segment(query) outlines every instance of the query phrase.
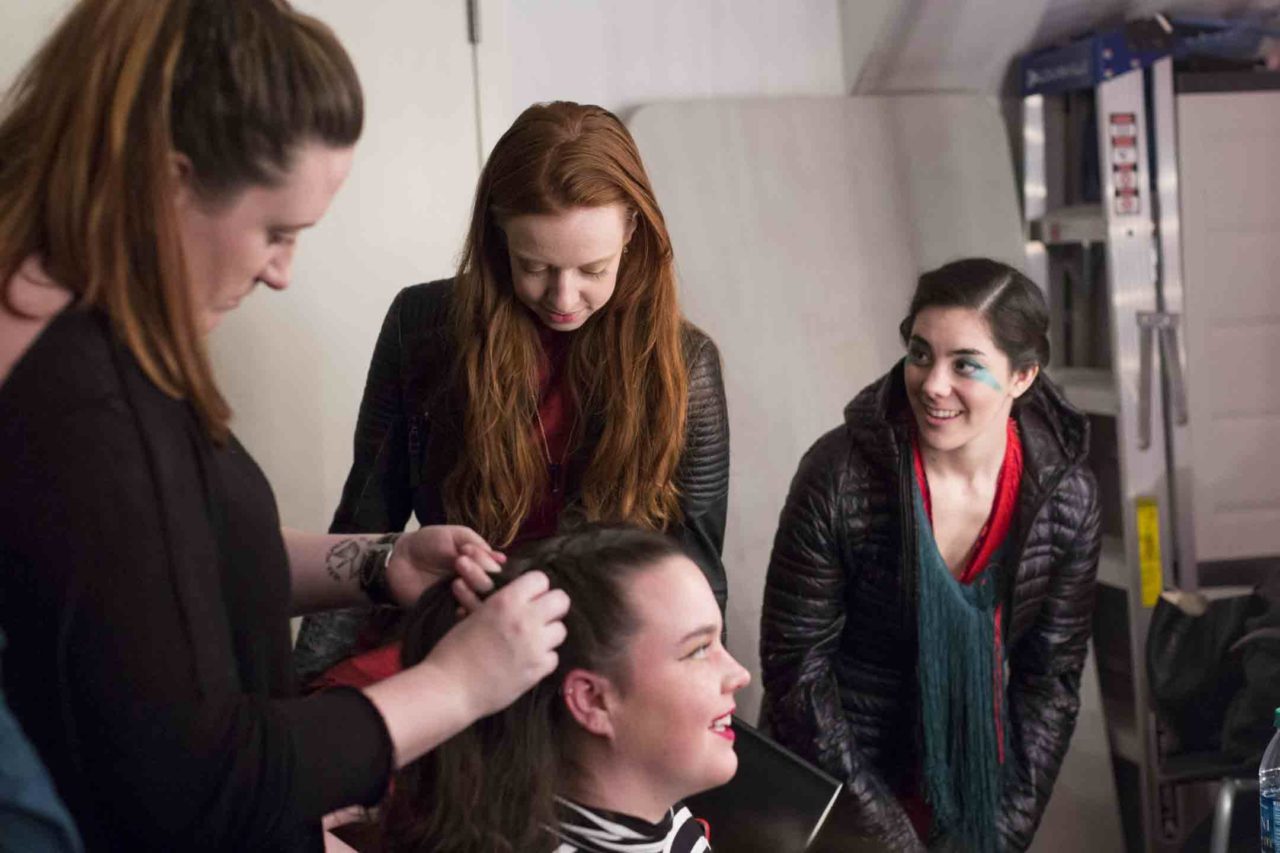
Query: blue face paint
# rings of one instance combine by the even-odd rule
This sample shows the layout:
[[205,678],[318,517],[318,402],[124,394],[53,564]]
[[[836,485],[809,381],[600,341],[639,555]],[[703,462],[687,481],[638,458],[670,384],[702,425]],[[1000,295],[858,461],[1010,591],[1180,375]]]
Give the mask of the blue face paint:
[[974,365],[974,369],[970,375],[970,377],[976,380],[998,392],[1003,391],[1003,388],[995,378],[985,367]]

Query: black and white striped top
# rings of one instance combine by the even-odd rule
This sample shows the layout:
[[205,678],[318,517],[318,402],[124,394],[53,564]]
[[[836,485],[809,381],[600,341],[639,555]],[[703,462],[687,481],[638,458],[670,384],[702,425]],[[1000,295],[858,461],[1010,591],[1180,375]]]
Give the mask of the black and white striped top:
[[561,843],[553,853],[708,853],[711,849],[702,824],[694,818],[688,808],[679,802],[671,808],[663,819],[655,824],[622,814],[585,807],[559,797],[560,824],[552,830]]

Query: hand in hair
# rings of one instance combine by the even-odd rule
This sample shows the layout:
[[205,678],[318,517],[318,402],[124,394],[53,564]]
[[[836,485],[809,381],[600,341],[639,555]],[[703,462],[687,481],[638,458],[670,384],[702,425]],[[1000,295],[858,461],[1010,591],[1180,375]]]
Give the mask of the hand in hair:
[[558,666],[557,650],[567,635],[562,621],[571,604],[565,591],[550,588],[548,577],[541,571],[529,571],[492,594],[474,612],[450,629],[422,662],[363,690],[384,717],[395,750],[397,766],[404,766],[477,720],[503,709]]
[[440,525],[421,528],[400,537],[387,563],[387,584],[393,599],[404,607],[415,603],[424,591],[446,577],[456,574],[454,590],[465,589],[474,597],[478,593],[487,593],[495,587],[489,575],[498,573],[506,556],[492,549],[479,534],[467,527],[454,525]]
[[462,554],[457,565],[457,575],[451,586],[452,594],[458,603],[457,616],[463,617],[478,610],[482,603],[482,596],[494,589],[494,582],[489,575],[498,575],[507,558],[503,554],[469,544],[462,547]]
[[479,718],[504,708],[537,682],[554,671],[558,663],[556,650],[563,642],[567,633],[562,621],[569,608],[569,597],[563,590],[551,589],[548,577],[542,571],[531,571],[522,575],[488,598],[467,618],[461,621],[443,637],[426,659],[442,667],[457,666],[456,671],[471,682],[475,716]]

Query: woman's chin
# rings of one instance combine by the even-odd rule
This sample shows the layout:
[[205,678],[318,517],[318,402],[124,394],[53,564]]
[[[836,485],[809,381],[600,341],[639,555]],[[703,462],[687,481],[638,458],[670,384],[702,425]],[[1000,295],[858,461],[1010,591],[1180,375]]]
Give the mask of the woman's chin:
[[736,774],[739,762],[736,753],[730,747],[723,756],[717,756],[714,768],[707,774],[706,783],[702,790],[708,790],[727,784]]

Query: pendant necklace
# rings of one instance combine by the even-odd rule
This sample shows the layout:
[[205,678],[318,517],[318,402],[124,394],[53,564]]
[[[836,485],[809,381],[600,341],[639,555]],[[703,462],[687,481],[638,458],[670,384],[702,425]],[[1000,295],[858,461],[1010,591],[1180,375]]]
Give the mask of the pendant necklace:
[[[549,477],[551,484],[551,491],[553,495],[559,495],[562,488],[562,477],[563,465],[569,453],[567,446],[560,461],[554,460],[550,451],[548,439],[539,409],[535,407],[535,413],[542,443],[547,463]],[[570,440],[577,425],[577,418],[576,414],[570,434]]]

